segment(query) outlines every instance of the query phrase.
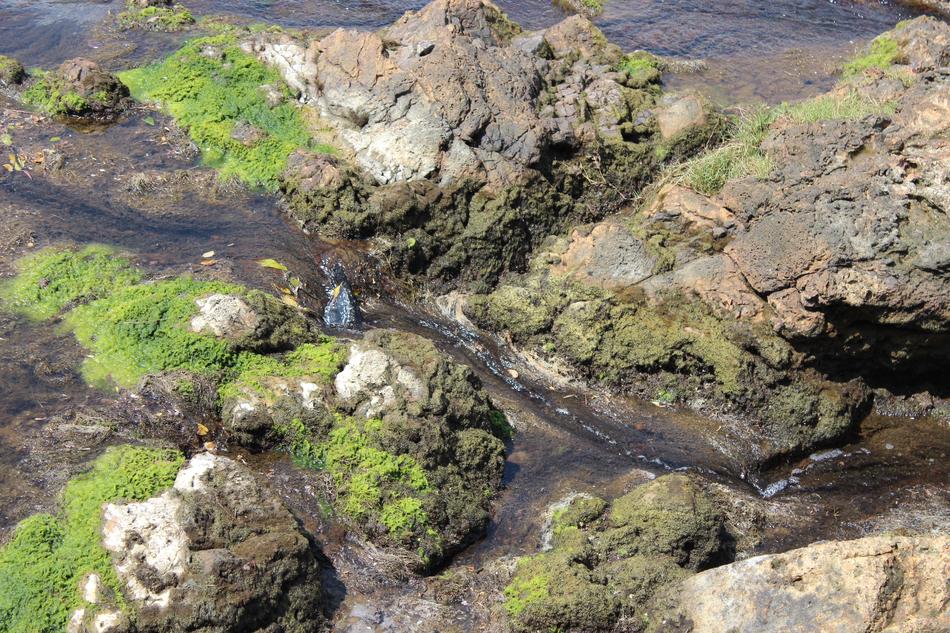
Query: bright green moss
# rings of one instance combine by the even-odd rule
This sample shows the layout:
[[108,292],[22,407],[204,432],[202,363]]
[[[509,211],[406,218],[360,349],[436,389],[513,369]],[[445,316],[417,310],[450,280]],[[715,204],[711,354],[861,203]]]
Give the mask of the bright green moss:
[[122,607],[120,587],[108,554],[99,543],[102,504],[123,500],[136,501],[146,499],[171,486],[183,462],[183,456],[176,451],[124,446],[110,449],[94,462],[92,470],[71,480],[64,491],[62,510],[59,516],[40,514],[24,520],[16,529],[10,542],[0,550],[0,629],[6,633],[62,633],[71,612],[82,605],[80,583],[87,573],[97,573],[106,587],[111,588]]
[[897,42],[888,35],[881,35],[872,41],[867,53],[859,56],[850,61],[844,68],[844,77],[851,77],[862,73],[870,69],[886,70],[900,59],[900,51]]
[[[137,100],[158,103],[182,125],[202,151],[205,163],[220,170],[225,177],[236,177],[253,186],[275,189],[288,157],[293,151],[310,145],[310,135],[292,96],[279,74],[240,49],[236,37],[230,33],[192,40],[162,62],[121,73],[120,77]],[[279,104],[270,105],[264,90],[266,84],[282,91],[284,98]],[[331,152],[327,146],[312,148]],[[244,130],[245,134],[235,134],[236,130]]]
[[346,348],[330,338],[325,338],[317,343],[305,343],[282,357],[274,356],[266,356],[249,352],[242,352],[235,359],[235,363],[229,373],[234,377],[219,388],[218,395],[221,402],[233,397],[242,397],[249,389],[272,405],[275,394],[271,394],[265,383],[270,378],[311,378],[320,379],[327,385],[341,369],[346,360]]
[[137,28],[165,32],[174,32],[179,31],[195,23],[194,18],[188,9],[180,5],[166,7],[152,6],[141,8],[130,2],[128,2],[125,10],[118,15],[119,25],[126,29]]
[[505,599],[505,609],[510,617],[517,618],[527,607],[544,601],[550,594],[550,580],[545,573],[526,574],[523,568],[528,566],[528,561],[522,560],[519,564],[519,568],[513,580],[504,590]]
[[147,374],[166,370],[183,369],[200,373],[215,373],[231,367],[237,359],[228,341],[215,337],[191,332],[189,328],[190,318],[198,311],[194,300],[214,293],[241,294],[244,290],[241,286],[217,282],[207,282],[181,277],[172,280],[134,285],[119,289],[111,295],[77,308],[65,316],[65,323],[82,345],[93,353],[83,364],[83,375],[91,384],[103,386],[111,380],[123,387],[132,387]]
[[425,470],[409,455],[395,455],[376,447],[373,436],[379,432],[382,423],[378,420],[360,421],[338,415],[335,424],[324,441],[315,438],[299,419],[277,430],[295,461],[301,466],[328,471],[333,479],[337,492],[336,509],[363,526],[380,525],[386,527],[386,534],[400,544],[407,544],[424,536],[429,530],[427,515],[423,507],[425,497],[432,492]]
[[636,86],[641,86],[658,81],[660,77],[659,63],[656,57],[649,53],[644,51],[638,51],[624,56],[619,65],[619,69],[627,74],[628,78]]
[[106,296],[117,289],[131,285],[139,281],[142,275],[131,266],[128,260],[116,254],[115,250],[101,245],[91,245],[77,251],[53,248],[46,249],[20,259],[17,264],[19,275],[0,286],[0,297],[6,306],[33,319],[50,319],[68,306]]
[[86,111],[90,105],[86,98],[79,94],[66,88],[63,82],[55,78],[52,74],[46,73],[40,77],[26,90],[21,94],[24,102],[36,108],[41,112],[55,116],[62,116],[68,114],[80,113]]

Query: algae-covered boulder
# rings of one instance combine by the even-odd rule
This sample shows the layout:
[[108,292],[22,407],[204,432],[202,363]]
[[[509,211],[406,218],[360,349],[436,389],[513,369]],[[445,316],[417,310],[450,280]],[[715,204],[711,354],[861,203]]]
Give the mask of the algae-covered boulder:
[[182,30],[194,24],[195,20],[189,10],[173,0],[127,0],[125,10],[118,14],[117,18],[120,26],[125,29],[132,29],[137,28],[147,30],[165,32],[173,32]]
[[724,549],[725,533],[723,515],[698,482],[689,476],[674,474],[660,477],[609,503],[586,495],[574,495],[565,503],[556,504],[552,513],[551,548],[539,554],[519,559],[512,578],[505,590],[505,608],[514,630],[521,632],[546,631],[595,631],[640,630],[643,618],[655,597],[696,570],[729,555]]
[[22,82],[26,77],[26,73],[25,69],[21,63],[15,59],[6,56],[0,55],[0,86],[13,86]]
[[640,487],[614,501],[607,516],[607,529],[598,537],[598,545],[606,556],[624,558],[634,554],[653,556],[661,555],[670,558],[679,566],[694,570],[708,566],[723,554],[724,519],[720,510],[690,477],[683,475],[668,475]]
[[38,77],[22,94],[23,100],[44,112],[56,116],[73,116],[97,119],[112,119],[128,104],[129,91],[113,74],[100,68],[96,63],[86,59],[77,58],[66,61],[55,70],[47,72]]
[[103,510],[102,543],[111,554],[124,595],[135,614],[132,630],[141,632],[217,630],[318,630],[323,621],[319,567],[309,540],[277,495],[263,486],[247,468],[230,459],[205,453],[193,457],[177,475],[173,488],[162,494],[140,502],[107,504]]
[[[71,479],[61,495],[61,508],[57,514],[38,514],[25,519],[15,528],[11,537],[0,549],[0,624],[6,633],[60,633],[64,631],[111,630],[104,625],[127,625],[130,610],[124,598],[123,587],[107,552],[102,545],[102,508],[105,503],[143,501],[173,485],[184,458],[178,451],[119,445],[109,449],[93,462],[89,470]],[[97,623],[103,625],[98,629],[83,629],[86,624],[93,628]]]
[[524,33],[490,2],[479,0],[436,0],[417,12],[410,12],[378,34],[341,29],[319,40],[270,32],[257,33],[244,47],[272,66],[312,105],[344,151],[332,161],[318,155],[290,160],[281,180],[291,213],[308,229],[348,237],[377,237],[398,272],[426,275],[439,283],[461,282],[476,286],[491,284],[506,270],[524,268],[528,253],[550,230],[565,228],[569,220],[604,215],[651,178],[658,164],[656,124],[651,109],[659,93],[656,60],[645,54],[628,59],[587,20],[576,16],[543,32]]

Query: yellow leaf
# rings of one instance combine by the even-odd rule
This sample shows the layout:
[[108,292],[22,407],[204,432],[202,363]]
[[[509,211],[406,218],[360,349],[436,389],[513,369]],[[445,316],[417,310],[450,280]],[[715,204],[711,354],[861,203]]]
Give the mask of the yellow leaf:
[[12,172],[13,170],[13,169],[12,165],[8,164],[3,164],[3,166],[8,172]]
[[213,249],[202,254],[203,259],[209,259],[215,256],[215,252]]
[[287,267],[274,259],[270,258],[266,258],[258,261],[258,263],[260,266],[277,270],[282,271],[288,271]]
[[290,289],[285,287],[279,287],[279,289],[283,294],[287,295],[291,295],[292,293]]
[[298,302],[290,295],[283,295],[281,296],[283,303],[292,307],[300,307]]
[[208,427],[203,424],[199,423],[197,425],[197,435],[199,436],[203,436],[208,435],[209,431]]
[[332,294],[332,299],[336,299],[339,295],[341,291],[342,287],[342,285],[338,285],[333,289]]

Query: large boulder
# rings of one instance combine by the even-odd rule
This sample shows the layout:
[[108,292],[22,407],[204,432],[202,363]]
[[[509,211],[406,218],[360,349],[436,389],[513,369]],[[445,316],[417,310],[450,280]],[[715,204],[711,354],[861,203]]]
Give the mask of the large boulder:
[[950,631],[950,589],[946,580],[950,575],[950,536],[917,537],[876,536],[853,541],[820,543],[786,553],[756,557],[700,573],[685,580],[670,591],[681,606],[679,613],[661,618],[654,613],[655,631],[691,631],[695,633],[771,633],[775,631],[790,633],[810,633],[816,631],[835,633]]
[[103,513],[102,544],[111,553],[125,599],[134,611],[133,625],[116,610],[109,611],[109,600],[95,576],[86,580],[83,597],[90,605],[73,615],[73,630],[116,631],[204,631],[208,630],[275,631],[319,630],[323,620],[319,565],[308,537],[278,497],[261,484],[247,468],[230,459],[203,452],[190,460],[178,474],[173,488],[144,502],[106,504]]
[[[693,115],[675,138],[661,139],[653,109],[660,91],[656,60],[649,55],[625,56],[588,20],[576,15],[541,32],[524,32],[488,0],[436,0],[417,12],[409,12],[390,27],[374,33],[340,29],[318,40],[264,31],[244,43],[245,49],[277,69],[319,118],[328,142],[341,149],[333,159],[301,151],[289,160],[282,184],[291,214],[309,230],[348,237],[388,237],[378,243],[395,269],[440,280],[489,284],[506,270],[524,268],[527,253],[549,232],[566,228],[572,218],[595,219],[620,206],[655,174],[658,163],[677,146],[708,134]],[[659,143],[671,146],[655,152]]]

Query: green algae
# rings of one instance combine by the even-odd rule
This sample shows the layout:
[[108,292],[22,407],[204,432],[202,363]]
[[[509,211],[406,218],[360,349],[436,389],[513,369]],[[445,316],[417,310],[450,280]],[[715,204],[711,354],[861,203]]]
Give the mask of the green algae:
[[660,67],[659,60],[653,55],[645,51],[637,51],[624,56],[622,60],[619,64],[618,69],[627,75],[627,85],[631,87],[643,87],[658,82],[660,78]]
[[0,284],[0,298],[6,308],[36,320],[44,320],[52,318],[68,307],[108,295],[118,289],[138,282],[142,275],[123,257],[115,249],[101,245],[90,245],[78,250],[48,248],[20,258],[16,263],[18,274],[13,279]]
[[346,349],[330,337],[324,337],[315,343],[303,343],[282,357],[274,356],[266,356],[251,352],[240,352],[229,372],[233,376],[218,388],[218,397],[220,402],[246,395],[250,391],[270,404],[274,403],[278,397],[267,385],[268,379],[291,378],[311,378],[328,385],[346,362]]
[[195,300],[211,294],[240,294],[245,290],[240,285],[200,281],[185,277],[164,281],[138,284],[119,289],[110,295],[74,309],[64,317],[64,323],[75,335],[78,341],[93,354],[83,362],[82,372],[87,381],[98,386],[105,386],[111,381],[122,387],[132,388],[145,375],[167,370],[182,369],[205,374],[216,373],[235,364],[236,355],[229,341],[190,331],[188,323],[197,310]]
[[[136,100],[160,104],[185,129],[202,152],[204,162],[220,171],[224,178],[237,178],[250,185],[275,190],[291,152],[311,145],[311,136],[290,91],[278,73],[240,49],[236,34],[226,33],[190,40],[179,50],[161,62],[121,73],[119,77],[128,87]],[[263,86],[273,86],[284,98],[278,103],[269,102]],[[326,146],[315,146],[314,150],[328,152],[333,150]],[[242,139],[241,130],[247,131]]]
[[854,58],[845,65],[843,73],[845,77],[851,77],[861,74],[870,69],[886,70],[896,63],[900,58],[900,51],[897,41],[885,34],[877,37],[871,43],[867,52]]
[[133,2],[127,2],[125,11],[119,13],[118,18],[119,25],[125,29],[139,28],[149,30],[164,32],[175,32],[180,31],[194,24],[195,20],[190,11],[182,5],[164,6],[153,6],[139,7]]
[[90,471],[72,479],[63,491],[61,512],[57,515],[40,514],[29,517],[17,526],[10,541],[0,549],[0,629],[8,633],[62,633],[72,611],[83,606],[80,584],[86,574],[97,573],[105,587],[109,588],[122,606],[121,590],[108,553],[100,544],[101,507],[108,502],[144,500],[171,486],[183,462],[183,456],[176,451],[122,446],[109,449],[94,462]]

